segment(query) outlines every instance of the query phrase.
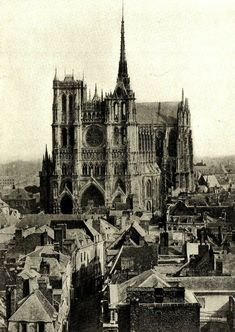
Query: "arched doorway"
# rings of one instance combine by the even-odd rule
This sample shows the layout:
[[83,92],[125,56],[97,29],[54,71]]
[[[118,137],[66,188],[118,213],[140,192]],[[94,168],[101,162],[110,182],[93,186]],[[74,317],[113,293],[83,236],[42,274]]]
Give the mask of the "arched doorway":
[[118,204],[122,202],[121,195],[122,194],[118,194],[114,199],[112,205],[113,203],[113,207],[116,207],[116,204]]
[[81,202],[81,206],[84,207],[91,205],[97,207],[106,205],[105,204],[105,203],[103,195],[97,187],[93,185],[90,185],[84,192],[82,196]]
[[72,214],[73,210],[73,203],[72,199],[69,195],[65,195],[61,200],[60,206],[61,208],[61,213],[66,214]]

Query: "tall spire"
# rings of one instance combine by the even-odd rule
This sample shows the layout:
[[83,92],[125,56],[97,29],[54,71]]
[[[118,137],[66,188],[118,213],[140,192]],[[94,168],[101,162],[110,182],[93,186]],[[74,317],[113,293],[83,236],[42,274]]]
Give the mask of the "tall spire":
[[58,80],[57,79],[57,67],[55,67],[55,70],[54,81]]
[[128,71],[126,58],[125,49],[125,38],[124,19],[124,5],[122,2],[122,12],[121,31],[121,36],[120,55],[119,65],[118,74],[118,82],[122,81],[124,83],[125,87],[129,89],[129,85],[130,81],[128,75]]
[[45,152],[45,159],[47,162],[48,158],[48,154],[47,145],[46,143]]

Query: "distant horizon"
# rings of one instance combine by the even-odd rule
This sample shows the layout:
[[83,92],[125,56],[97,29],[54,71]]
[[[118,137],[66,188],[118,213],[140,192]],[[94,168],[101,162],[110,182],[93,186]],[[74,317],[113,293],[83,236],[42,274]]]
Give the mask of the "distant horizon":
[[[235,160],[235,154],[230,154],[232,155],[224,155],[204,156],[195,156],[194,159],[194,163],[197,162],[205,161],[207,159],[225,159],[234,158]],[[11,159],[3,161],[4,160],[0,160],[0,164],[2,165],[10,163],[19,162],[42,162],[43,154],[40,159],[40,157],[37,158],[25,159],[20,158],[16,159]],[[50,155],[52,154],[50,153],[52,152],[48,151]]]

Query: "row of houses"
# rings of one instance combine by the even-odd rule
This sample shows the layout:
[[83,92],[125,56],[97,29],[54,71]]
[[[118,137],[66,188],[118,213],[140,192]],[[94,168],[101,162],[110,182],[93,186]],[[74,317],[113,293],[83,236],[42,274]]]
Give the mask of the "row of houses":
[[69,315],[71,302],[88,294],[101,289],[105,271],[104,242],[102,234],[92,227],[92,222],[80,219],[76,216],[63,216],[37,215],[28,217],[19,221],[10,235],[7,242],[3,242],[1,248],[0,291],[2,301],[5,305],[4,321],[2,323],[2,331],[33,331],[37,332],[50,331],[64,332],[69,331]]

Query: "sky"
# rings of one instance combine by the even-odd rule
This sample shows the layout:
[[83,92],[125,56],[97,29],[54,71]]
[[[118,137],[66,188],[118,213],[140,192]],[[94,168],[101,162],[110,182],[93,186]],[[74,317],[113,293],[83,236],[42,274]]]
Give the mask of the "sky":
[[[74,69],[75,79],[82,79],[83,71],[88,86],[93,94],[95,83],[106,92],[115,87],[119,58],[120,40],[121,0],[0,0],[0,142],[0,163],[17,159],[29,160],[41,158],[47,143],[51,150],[52,94],[52,83],[56,66],[60,80],[64,78],[64,73],[71,74]],[[131,85],[136,94],[137,102],[150,101],[175,101],[180,100],[183,87],[191,110],[195,157],[235,155],[235,0],[125,0],[125,25],[126,51]]]

